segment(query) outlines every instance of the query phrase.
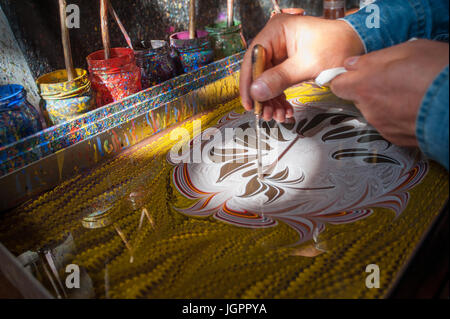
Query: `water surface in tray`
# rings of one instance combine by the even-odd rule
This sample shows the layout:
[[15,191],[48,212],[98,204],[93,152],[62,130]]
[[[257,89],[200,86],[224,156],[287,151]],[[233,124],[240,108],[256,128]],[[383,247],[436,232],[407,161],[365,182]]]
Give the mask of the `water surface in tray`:
[[[168,133],[123,153],[86,173],[77,176],[16,210],[0,217],[0,239],[53,294],[62,298],[91,297],[101,298],[170,297],[188,298],[277,297],[378,297],[386,294],[399,271],[448,197],[448,180],[443,169],[422,159],[416,150],[399,148],[386,141],[364,121],[354,107],[337,99],[327,91],[308,84],[287,91],[295,110],[295,119],[289,123],[266,122],[263,126],[266,148],[263,156],[266,177],[263,181],[256,179],[253,116],[243,111],[237,98],[200,117],[200,122],[190,121]],[[384,272],[380,289],[366,289],[364,267],[375,262]],[[183,137],[190,147],[186,153],[171,152]],[[80,271],[80,289],[74,289],[74,271],[67,265],[76,265]],[[227,136],[226,128],[235,133]]]

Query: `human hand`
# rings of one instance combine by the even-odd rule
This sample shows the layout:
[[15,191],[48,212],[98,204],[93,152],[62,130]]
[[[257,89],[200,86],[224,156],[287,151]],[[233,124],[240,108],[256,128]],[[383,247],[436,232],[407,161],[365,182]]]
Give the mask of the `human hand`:
[[[241,67],[240,82],[240,93],[243,106],[247,110],[252,110],[252,98],[263,103],[263,119],[268,120],[272,118],[283,123],[285,119],[293,116],[292,106],[286,100],[283,91],[289,87],[302,81],[314,78],[325,69],[341,66],[347,57],[364,53],[363,45],[357,34],[345,21],[331,20],[305,16],[297,16],[285,14],[277,14],[270,20],[259,34],[255,37],[246,53]],[[266,48],[265,72],[252,84],[251,63],[252,49],[255,44],[260,44]]]
[[331,82],[331,90],[338,96],[344,99],[353,101],[368,122],[378,130],[383,137],[395,144],[402,146],[418,146],[415,132],[417,115],[423,98],[428,88],[436,77],[449,62],[449,44],[427,40],[415,40],[357,57],[350,57],[343,64],[349,72],[340,75]]

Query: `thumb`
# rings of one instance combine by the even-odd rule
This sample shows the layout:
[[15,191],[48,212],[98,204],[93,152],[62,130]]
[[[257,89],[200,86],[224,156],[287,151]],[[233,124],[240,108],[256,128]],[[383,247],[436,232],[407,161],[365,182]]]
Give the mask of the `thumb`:
[[348,57],[344,62],[344,66],[347,70],[352,71],[357,69],[357,64],[360,58],[360,56],[350,56],[352,57]]
[[304,80],[306,80],[312,77],[304,72],[298,72],[300,66],[292,59],[287,59],[282,63],[271,68],[262,73],[250,86],[250,94],[253,99],[262,102],[272,99],[282,94],[287,88]]

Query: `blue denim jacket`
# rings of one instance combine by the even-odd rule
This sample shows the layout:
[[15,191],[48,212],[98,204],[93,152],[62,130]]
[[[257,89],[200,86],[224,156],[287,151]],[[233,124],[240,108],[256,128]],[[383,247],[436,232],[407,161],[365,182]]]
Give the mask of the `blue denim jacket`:
[[[448,42],[449,14],[449,0],[378,0],[372,5],[363,8],[356,13],[343,19],[349,23],[356,31],[364,44],[366,53],[398,44],[413,38],[424,38]],[[433,81],[423,99],[418,114],[416,122],[416,135],[420,148],[424,154],[440,163],[449,169],[449,66],[447,65]],[[379,9],[379,28],[376,23],[373,17]]]

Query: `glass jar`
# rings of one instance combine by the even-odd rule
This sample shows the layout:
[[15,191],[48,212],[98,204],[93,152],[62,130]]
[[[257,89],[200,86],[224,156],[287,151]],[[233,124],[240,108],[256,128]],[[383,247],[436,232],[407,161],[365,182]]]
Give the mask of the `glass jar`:
[[0,86],[0,147],[17,141],[25,137],[42,130],[42,126],[39,118],[39,114],[35,108],[26,100],[26,92],[23,86],[15,84],[6,85]]
[[230,27],[227,26],[227,21],[223,22],[220,22],[206,27],[205,29],[209,34],[212,46],[214,51],[214,60],[218,60],[237,53],[247,48],[246,42],[243,36],[242,31],[241,24],[236,21],[234,25]]
[[201,30],[197,30],[196,33],[197,37],[193,39],[189,39],[189,32],[185,31],[176,33],[170,36],[170,44],[177,54],[180,63],[184,72],[186,73],[194,71],[208,64],[213,61],[213,52],[209,38],[208,32]]
[[136,63],[141,71],[141,77],[142,89],[146,89],[155,85],[159,84],[176,76],[176,71],[174,63],[170,54],[168,43],[163,40],[151,40],[150,42],[142,41],[138,44],[134,46],[135,51]]
[[324,0],[323,3],[323,17],[326,19],[337,19],[345,17],[345,0]]
[[87,56],[87,61],[89,68],[90,78],[92,86],[96,94],[96,106],[100,107],[113,102],[118,101],[138,92],[141,91],[141,70],[136,66],[134,51],[128,48],[111,48],[110,53],[111,55],[109,59],[104,60],[104,50],[97,51]]
[[73,80],[67,81],[67,70],[58,70],[45,74],[36,80],[42,100],[41,107],[44,114],[49,115],[46,119],[47,127],[65,122],[75,118],[95,108],[95,100],[92,95],[91,86],[86,70],[76,68],[75,72],[77,76]]

